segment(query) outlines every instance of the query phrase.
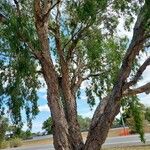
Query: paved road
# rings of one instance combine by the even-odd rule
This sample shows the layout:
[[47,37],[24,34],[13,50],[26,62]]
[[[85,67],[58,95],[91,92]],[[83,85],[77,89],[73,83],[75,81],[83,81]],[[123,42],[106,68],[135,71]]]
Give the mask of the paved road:
[[[103,147],[111,147],[124,146],[139,145],[143,145],[145,144],[141,143],[138,135],[131,135],[129,136],[119,137],[107,138],[106,142],[104,143]],[[12,148],[11,150],[54,150],[53,145],[47,144],[45,145],[38,145],[27,147]],[[146,142],[146,144],[150,144],[150,134],[145,134]],[[9,150],[11,149],[6,149]]]

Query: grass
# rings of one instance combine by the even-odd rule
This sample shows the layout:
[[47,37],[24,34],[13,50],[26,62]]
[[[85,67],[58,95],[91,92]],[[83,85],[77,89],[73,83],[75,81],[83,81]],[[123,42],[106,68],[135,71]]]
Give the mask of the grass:
[[101,150],[150,150],[150,145],[146,146],[135,146],[127,147],[123,147],[117,148],[119,147],[115,148],[105,148]]
[[[53,139],[51,138],[47,138],[49,139],[43,139],[32,141],[23,141],[23,146],[34,145],[49,144],[53,144]],[[150,150],[150,145],[147,149],[147,146],[143,146],[145,147],[136,147],[136,149],[132,148],[134,147],[130,148],[131,147],[125,148],[120,148],[112,149],[114,148],[108,149],[103,149],[106,150]],[[123,129],[117,129],[113,130],[115,129],[110,129],[109,132],[108,137],[114,137],[119,136],[119,135]],[[82,135],[83,139],[86,139],[87,135],[87,132],[83,132]],[[146,132],[147,130],[149,134],[150,132],[150,126],[148,126],[146,130]]]
[[23,141],[23,146],[31,145],[35,145],[48,144],[53,144],[53,140],[51,139],[39,139],[41,140],[29,141]]

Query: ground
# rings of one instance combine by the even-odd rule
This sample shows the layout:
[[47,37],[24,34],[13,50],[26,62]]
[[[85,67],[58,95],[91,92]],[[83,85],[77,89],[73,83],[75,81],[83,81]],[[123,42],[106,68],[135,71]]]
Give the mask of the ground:
[[107,148],[102,150],[150,150],[150,145],[148,146],[136,146],[138,147],[135,146],[129,147],[115,148]]

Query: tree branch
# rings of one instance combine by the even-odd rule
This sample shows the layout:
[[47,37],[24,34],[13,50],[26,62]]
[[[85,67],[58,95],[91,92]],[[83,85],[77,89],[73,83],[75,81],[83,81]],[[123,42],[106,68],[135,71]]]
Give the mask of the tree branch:
[[130,96],[138,94],[145,92],[147,94],[149,94],[150,92],[150,82],[142,86],[135,89],[130,89],[126,90],[123,94],[123,98],[125,96]]
[[40,20],[41,22],[42,19],[42,15],[41,17],[42,12],[41,14],[42,10],[40,4],[40,0],[34,0],[34,6],[35,16],[36,20]]
[[92,73],[83,78],[83,80],[87,80],[91,77],[97,77],[104,74],[105,73],[109,73],[109,70],[99,73],[93,74]]
[[[56,20],[56,28],[53,30],[55,34],[55,39],[57,51],[60,58],[60,63],[64,63],[61,65],[66,65],[66,62],[64,57],[64,53],[62,47],[61,35],[60,30],[60,20],[61,18],[60,5],[57,5],[57,12],[55,20]],[[60,2],[60,0],[58,0],[59,2]],[[57,3],[59,4],[61,3],[59,3]]]
[[122,64],[119,75],[118,76],[112,92],[111,95],[112,98],[113,96],[113,99],[119,100],[124,90],[124,86],[126,82],[126,81],[129,76],[131,72],[133,62],[135,59],[135,58],[139,53],[142,50],[144,42],[144,38],[146,33],[145,24],[146,21],[147,23],[148,17],[145,17],[145,10],[147,6],[145,4],[141,10],[134,27],[134,30],[132,39],[128,49],[122,62]]
[[40,51],[37,51],[33,46],[26,38],[24,35],[20,34],[19,33],[20,37],[20,40],[25,43],[26,43],[30,50],[29,51],[34,57],[35,59],[39,59],[39,57],[41,57]]
[[75,55],[76,60],[73,59],[72,62],[73,60],[73,66],[75,63],[76,67],[77,68],[73,69],[73,77],[71,79],[71,87],[72,91],[77,91],[83,81],[84,80],[83,75],[85,71],[86,68],[87,70],[87,66],[86,63],[85,58],[80,57],[80,53],[79,55],[77,51],[74,55]]
[[52,5],[52,1],[51,0],[47,0],[44,2],[44,6],[43,11],[44,12],[42,16],[42,18],[44,22],[47,21],[48,18],[51,10],[54,9],[50,6]]
[[[69,61],[72,55],[72,53],[78,42],[81,38],[84,31],[91,26],[91,23],[89,23],[83,28],[81,27],[78,31],[78,32],[74,34],[70,40],[65,44],[64,48],[71,42],[72,42],[69,48],[68,47],[68,51],[67,55],[66,60]],[[73,38],[76,37],[75,39]]]
[[[49,15],[50,11],[58,4],[62,1],[61,0],[57,0],[57,2],[50,7],[46,9],[48,10],[45,11],[43,18],[44,16],[44,18],[48,16],[46,15]],[[50,2],[50,1],[49,0],[49,2]]]
[[70,42],[74,40],[75,36],[77,36],[80,32],[82,29],[82,24],[81,26],[77,32],[73,34],[71,38],[65,43],[67,44],[65,44],[63,49],[65,49],[65,48]]
[[150,65],[150,57],[148,58],[147,59],[142,65],[141,65],[133,79],[133,80],[125,84],[124,90],[128,89],[129,87],[136,84],[140,78],[142,74],[147,67],[148,66]]

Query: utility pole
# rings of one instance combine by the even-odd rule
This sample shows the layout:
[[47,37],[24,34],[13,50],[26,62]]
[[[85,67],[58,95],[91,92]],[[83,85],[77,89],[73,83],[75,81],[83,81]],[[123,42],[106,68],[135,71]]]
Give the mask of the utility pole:
[[120,114],[122,123],[124,130],[124,134],[126,137],[127,134],[125,126],[125,123],[121,112],[120,110]]

